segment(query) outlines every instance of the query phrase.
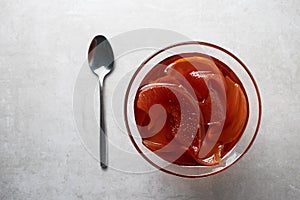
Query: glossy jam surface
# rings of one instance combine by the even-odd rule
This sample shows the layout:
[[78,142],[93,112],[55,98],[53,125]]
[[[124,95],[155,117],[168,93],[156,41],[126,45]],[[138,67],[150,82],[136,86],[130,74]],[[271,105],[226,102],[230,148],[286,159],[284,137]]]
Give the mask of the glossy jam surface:
[[142,81],[135,98],[134,106],[135,118],[138,129],[143,141],[143,145],[163,159],[174,164],[191,166],[198,165],[208,166],[218,164],[222,159],[234,146],[242,135],[248,119],[248,105],[247,98],[242,85],[239,79],[227,65],[215,58],[199,53],[185,53],[167,58],[156,65],[148,72]]

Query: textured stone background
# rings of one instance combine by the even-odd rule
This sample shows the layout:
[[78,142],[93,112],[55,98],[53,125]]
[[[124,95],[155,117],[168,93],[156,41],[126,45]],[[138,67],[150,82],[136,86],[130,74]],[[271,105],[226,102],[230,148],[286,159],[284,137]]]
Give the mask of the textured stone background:
[[[300,96],[300,1],[214,1],[159,1],[108,1],[96,0],[76,1],[0,0],[0,177],[0,199],[194,199],[297,199],[300,195],[300,144]],[[233,52],[247,64],[255,77],[261,90],[264,110],[262,124],[258,137],[252,148],[244,158],[231,168],[220,174],[207,178],[190,180],[167,175],[161,172],[139,175],[123,173],[113,170],[101,171],[95,161],[85,150],[79,140],[73,118],[72,98],[75,79],[86,56],[87,46],[94,35],[101,33],[110,37],[126,31],[145,27],[170,29],[184,34],[194,39],[210,42],[224,47]]]

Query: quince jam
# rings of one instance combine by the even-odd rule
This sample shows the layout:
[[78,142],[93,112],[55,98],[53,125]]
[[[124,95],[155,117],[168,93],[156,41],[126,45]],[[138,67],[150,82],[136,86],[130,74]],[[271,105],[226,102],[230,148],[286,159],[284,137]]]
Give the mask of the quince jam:
[[222,158],[234,147],[243,133],[248,119],[248,103],[245,91],[241,82],[234,72],[224,63],[213,57],[199,53],[184,53],[169,57],[155,65],[146,75],[142,81],[135,97],[134,108],[135,118],[138,130],[142,138],[143,145],[161,158],[169,162],[180,165],[193,166],[197,165],[208,166],[215,165],[221,162]]

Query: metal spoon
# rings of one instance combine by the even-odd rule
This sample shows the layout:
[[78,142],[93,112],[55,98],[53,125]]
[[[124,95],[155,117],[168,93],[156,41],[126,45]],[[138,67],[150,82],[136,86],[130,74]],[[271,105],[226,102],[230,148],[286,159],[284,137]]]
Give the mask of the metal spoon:
[[103,87],[105,76],[112,71],[114,63],[114,57],[111,45],[105,37],[101,35],[97,35],[92,41],[89,48],[88,55],[88,59],[89,65],[92,71],[98,76],[99,80],[99,85],[100,107],[100,149],[100,162],[102,169],[106,169],[108,164],[107,154],[107,139],[105,126],[104,113],[103,91]]

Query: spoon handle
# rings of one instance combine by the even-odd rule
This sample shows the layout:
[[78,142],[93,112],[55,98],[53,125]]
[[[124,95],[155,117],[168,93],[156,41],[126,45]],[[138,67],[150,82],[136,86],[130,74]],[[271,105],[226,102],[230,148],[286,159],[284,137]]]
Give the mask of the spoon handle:
[[100,162],[102,169],[106,169],[107,167],[108,162],[107,155],[107,138],[105,124],[104,113],[104,109],[103,92],[103,79],[101,78],[99,78],[99,89],[100,107],[100,142],[99,140],[100,146]]

